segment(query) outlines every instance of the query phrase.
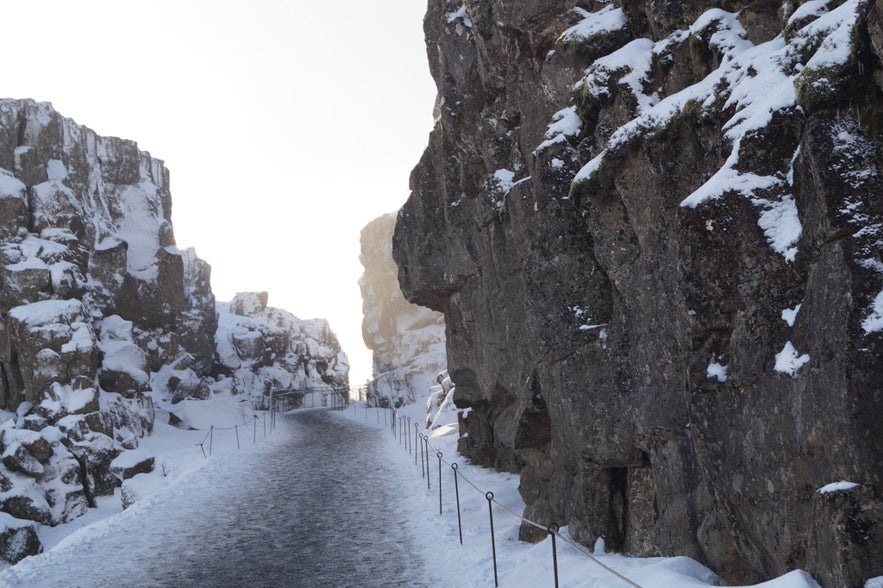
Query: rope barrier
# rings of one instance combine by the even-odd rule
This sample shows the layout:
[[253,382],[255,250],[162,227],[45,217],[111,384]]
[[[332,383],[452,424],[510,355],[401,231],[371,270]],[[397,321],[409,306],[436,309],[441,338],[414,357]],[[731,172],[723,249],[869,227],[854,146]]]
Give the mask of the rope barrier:
[[[526,518],[513,510],[495,498],[493,493],[480,488],[461,472],[451,463],[444,459],[441,451],[429,442],[429,435],[421,434],[422,440],[426,445],[427,451],[430,447],[436,451],[440,460],[456,471],[455,475],[457,479],[463,480],[470,486],[485,497],[489,504],[493,503],[520,521],[549,533],[553,538],[553,542],[556,537],[572,548],[577,552],[601,568],[624,582],[633,588],[641,588],[641,586],[602,562],[571,539],[561,534],[556,523],[546,526]],[[556,586],[557,584],[557,556],[553,550],[555,561]],[[496,581],[496,561],[495,563],[495,577]]]
[[205,459],[208,460],[205,451],[205,443],[207,439],[209,442],[209,457],[212,453],[213,439],[213,433],[215,430],[222,431],[236,430],[237,448],[241,449],[239,438],[238,428],[247,426],[250,419],[254,426],[253,444],[254,442],[256,445],[256,432],[257,422],[259,419],[258,415],[253,414],[251,418],[246,417],[243,423],[234,425],[230,427],[221,427],[212,424],[201,442],[194,445],[199,447]]

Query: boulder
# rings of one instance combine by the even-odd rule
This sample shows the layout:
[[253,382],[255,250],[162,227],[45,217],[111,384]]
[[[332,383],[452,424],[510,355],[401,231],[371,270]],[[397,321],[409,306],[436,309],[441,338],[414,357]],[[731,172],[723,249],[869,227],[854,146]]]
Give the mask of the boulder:
[[230,311],[234,314],[244,316],[255,316],[267,308],[268,300],[268,292],[245,292],[236,294],[230,303]]
[[122,482],[139,474],[153,472],[154,466],[155,458],[140,451],[133,450],[123,452],[115,459],[111,462],[110,466],[111,472],[115,474]]
[[2,463],[8,470],[21,473],[36,478],[41,477],[44,473],[44,465],[38,460],[23,446],[19,442],[14,442],[6,446],[2,456]]
[[0,558],[12,566],[28,556],[42,553],[42,545],[37,534],[37,524],[19,519],[6,513],[0,513]]
[[47,526],[53,523],[52,513],[44,491],[35,481],[31,480],[22,484],[18,484],[11,490],[0,495],[0,511],[7,513],[18,519],[33,521]]
[[38,404],[43,394],[53,383],[68,384],[77,376],[94,376],[97,365],[97,352],[94,333],[87,321],[82,301],[73,300],[47,300],[13,308],[9,312],[8,318],[11,334],[17,351],[19,367],[25,391],[25,399]]
[[5,240],[17,236],[21,228],[27,228],[29,219],[25,184],[13,176],[11,172],[0,168],[0,239]]

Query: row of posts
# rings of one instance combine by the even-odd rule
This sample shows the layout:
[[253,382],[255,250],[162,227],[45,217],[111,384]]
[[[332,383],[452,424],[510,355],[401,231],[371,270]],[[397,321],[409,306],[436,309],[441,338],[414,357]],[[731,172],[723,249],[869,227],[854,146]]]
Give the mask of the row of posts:
[[[239,432],[239,427],[247,431],[248,422],[231,427],[218,427],[214,425],[210,425],[210,430],[207,436],[208,444],[208,454],[206,454],[205,445],[206,438],[201,443],[197,444],[202,451],[204,457],[207,461],[207,457],[212,455],[213,447],[214,430],[227,430],[234,429],[236,438],[237,449],[241,449],[240,437]],[[253,419],[252,423],[253,427],[253,444],[256,444],[257,433],[258,415],[252,415]],[[267,413],[263,412],[263,431],[264,439],[267,439]]]
[[[414,463],[416,468],[419,453],[422,477],[426,479],[427,489],[431,491],[431,466],[429,448],[429,435],[419,432],[419,423],[413,423],[414,435],[410,434],[412,424],[410,416],[398,415],[396,409],[392,408],[385,411],[377,411],[377,418],[379,423],[379,413],[384,412],[385,424],[389,412],[389,426],[393,435],[399,440],[400,446],[414,456]],[[489,491],[484,494],[488,504],[490,536],[495,586],[499,586],[497,564],[497,558],[494,531],[493,509],[494,493]],[[459,465],[455,462],[450,464],[453,475],[455,494],[459,541],[463,545],[462,523],[459,493],[458,471]],[[555,588],[559,586],[556,537],[560,527],[553,522],[546,528],[551,537],[554,580]],[[443,452],[436,451],[438,470],[437,480],[438,490],[438,513],[440,517],[443,513],[442,472]],[[367,402],[366,404],[366,420],[367,418]]]

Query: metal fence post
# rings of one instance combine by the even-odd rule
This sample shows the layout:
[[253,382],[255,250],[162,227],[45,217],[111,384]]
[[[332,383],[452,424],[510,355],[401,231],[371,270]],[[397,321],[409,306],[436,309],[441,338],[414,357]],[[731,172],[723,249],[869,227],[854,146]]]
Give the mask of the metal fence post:
[[426,459],[427,467],[427,477],[426,475],[427,483],[427,489],[431,489],[430,481],[429,460],[429,441],[428,443],[429,436],[424,434],[424,442]]
[[495,585],[498,586],[498,581],[497,562],[495,546],[494,531],[493,518],[492,503],[494,496],[493,492],[488,491],[485,496],[488,502],[490,526],[490,532],[492,551]]
[[426,477],[425,468],[424,458],[423,445],[423,440],[424,436],[421,432],[419,435],[420,439],[419,447],[419,451],[421,459],[421,473],[422,477]]
[[455,494],[457,509],[458,526],[459,536],[459,541],[461,545],[463,544],[462,535],[462,528],[460,507],[458,485],[458,463],[452,463],[451,465],[454,475],[455,490]]
[[560,526],[553,522],[547,528],[548,532],[551,536],[553,559],[554,580],[555,588],[558,588],[559,584],[557,559],[556,536]]
[[442,460],[443,454],[441,451],[437,451],[438,465],[438,475],[439,497],[439,515],[442,516]]

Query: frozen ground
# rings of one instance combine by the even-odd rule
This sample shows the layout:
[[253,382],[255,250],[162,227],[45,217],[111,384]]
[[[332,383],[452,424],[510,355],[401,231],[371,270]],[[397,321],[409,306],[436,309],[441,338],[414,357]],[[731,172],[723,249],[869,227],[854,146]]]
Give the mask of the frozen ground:
[[[352,475],[333,470],[334,486],[321,486],[307,497],[297,497],[297,481],[291,479],[292,493],[284,499],[291,505],[319,496],[310,513],[341,500],[350,508],[344,514],[335,508],[321,517],[358,540],[360,558],[338,564],[317,545],[263,550],[239,536],[243,530],[261,532],[270,514],[245,515],[254,501],[239,493],[253,485],[271,483],[279,454],[295,446],[315,458],[321,455],[312,438],[297,441],[298,420],[280,420],[277,430],[263,437],[263,415],[237,414],[227,406],[210,408],[210,417],[233,419],[217,426],[249,423],[239,429],[241,449],[237,449],[233,430],[214,432],[211,458],[204,460],[198,444],[205,439],[205,431],[182,431],[162,424],[141,447],[158,455],[156,471],[129,485],[142,497],[126,511],[121,510],[119,495],[102,500],[99,508],[68,525],[44,530],[41,537],[48,551],[0,572],[0,586],[98,586],[125,579],[124,585],[158,585],[227,586],[236,579],[228,573],[218,574],[203,552],[232,553],[220,540],[240,540],[239,549],[247,558],[267,558],[266,567],[283,566],[309,548],[311,559],[331,566],[396,560],[390,544],[408,545],[408,563],[370,569],[378,585],[390,585],[388,573],[393,573],[401,585],[492,586],[494,581],[486,491],[493,491],[496,500],[518,514],[523,510],[515,476],[470,465],[456,455],[456,426],[450,423],[434,430],[430,439],[430,489],[422,473],[423,464],[413,454],[414,423],[421,423],[422,408],[413,404],[398,414],[412,417],[408,431],[411,448],[390,433],[391,411],[357,405],[344,411],[320,415],[322,430],[330,439],[330,444],[355,450],[357,458],[373,465]],[[599,565],[607,566],[642,588],[713,586],[717,578],[706,568],[689,558],[633,558],[603,553],[602,543],[595,544],[594,560],[558,540],[558,572],[561,586],[618,587],[631,585]],[[517,541],[519,519],[495,504],[494,524],[500,586],[553,586],[551,539],[532,545]],[[459,545],[452,469],[442,463],[442,516],[438,513],[438,450],[446,462],[458,462],[463,545]],[[805,572],[796,571],[761,585],[767,588],[818,588]],[[358,528],[348,524],[366,510],[381,517]],[[324,457],[294,462],[296,469],[337,461]],[[279,518],[310,518],[293,510],[278,510]],[[292,585],[263,577],[250,585]],[[225,504],[232,505],[225,518],[213,513]],[[296,585],[321,585],[321,580]],[[384,506],[370,503],[378,497]]]
[[[431,488],[427,489],[420,462],[408,451],[404,441],[393,436],[390,430],[377,450],[385,454],[390,474],[402,478],[402,505],[424,513],[413,521],[419,549],[435,582],[461,587],[486,587],[495,585],[489,529],[488,503],[484,492],[493,491],[495,500],[518,513],[523,512],[524,504],[518,492],[518,477],[469,464],[456,453],[457,425],[450,422],[432,431],[429,441]],[[559,582],[561,586],[595,588],[623,588],[635,584],[644,588],[702,587],[722,584],[710,570],[690,558],[635,558],[603,553],[603,542],[596,544],[593,556],[599,563],[559,541],[557,548]],[[534,545],[518,541],[519,520],[495,504],[494,525],[499,585],[514,587],[554,586],[551,538]],[[339,418],[360,422],[365,426],[388,428],[392,419],[389,410],[366,408],[362,404],[334,414]],[[444,461],[458,464],[463,545],[459,545],[459,538],[452,470],[446,463],[442,464],[442,516],[439,511],[437,450],[442,452]],[[818,588],[818,584],[805,572],[798,570],[756,586],[765,588]],[[414,424],[418,423],[422,432],[423,407],[413,404],[399,411],[399,415],[411,418],[409,432],[413,448]],[[603,568],[603,564],[628,579],[624,581]],[[568,539],[567,529],[563,527],[561,534]]]

